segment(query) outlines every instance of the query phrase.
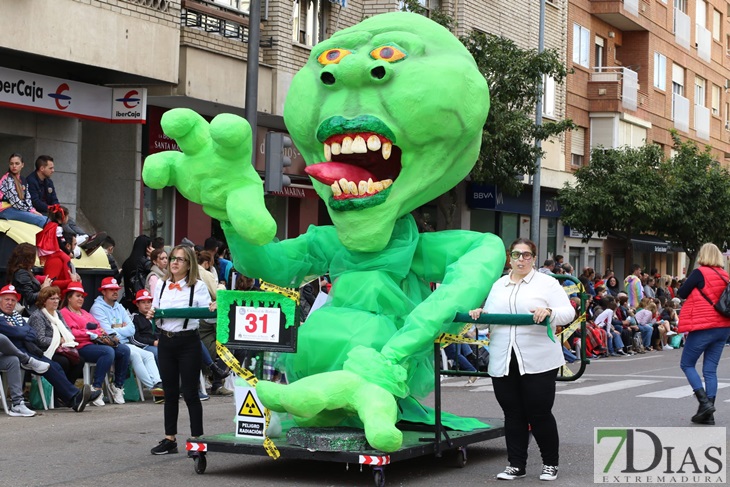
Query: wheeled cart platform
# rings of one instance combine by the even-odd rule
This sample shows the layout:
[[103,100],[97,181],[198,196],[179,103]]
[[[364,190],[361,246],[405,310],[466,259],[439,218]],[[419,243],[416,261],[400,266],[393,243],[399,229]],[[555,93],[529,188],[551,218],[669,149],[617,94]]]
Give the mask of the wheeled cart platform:
[[[455,453],[455,464],[460,467],[465,466],[467,461],[467,446],[476,443],[504,436],[503,421],[495,418],[477,418],[491,427],[469,431],[442,430],[442,439],[437,440],[433,426],[400,423],[396,426],[403,432],[403,443],[400,449],[390,453],[374,450],[348,451],[325,451],[311,450],[304,447],[287,443],[285,429],[280,438],[273,438],[282,459],[301,459],[352,464],[368,465],[372,468],[374,482],[377,487],[383,487],[385,483],[384,466],[394,462],[429,455],[441,456],[450,451]],[[186,445],[187,454],[194,460],[195,473],[203,474],[207,467],[207,453],[215,452],[267,456],[261,440],[257,440],[238,437],[233,433],[215,435],[205,435],[195,439],[188,439]]]

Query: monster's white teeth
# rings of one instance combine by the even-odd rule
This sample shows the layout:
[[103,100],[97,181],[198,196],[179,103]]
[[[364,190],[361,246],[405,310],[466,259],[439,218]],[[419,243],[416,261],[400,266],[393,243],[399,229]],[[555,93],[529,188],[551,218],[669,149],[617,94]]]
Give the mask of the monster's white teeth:
[[353,141],[352,145],[352,149],[353,153],[359,153],[363,154],[367,153],[368,149],[366,145],[365,141],[362,137],[358,135]]
[[392,185],[393,182],[390,178],[382,181],[374,181],[370,178],[366,181],[362,180],[357,183],[341,178],[340,180],[333,183],[331,185],[332,192],[334,197],[339,197],[343,195],[363,196],[376,194]]
[[332,157],[331,146],[328,144],[324,144],[324,153],[325,159],[327,162],[331,162],[331,155]]
[[331,151],[332,155],[339,155],[341,152],[341,144],[337,143],[332,143],[331,146]]
[[352,154],[353,152],[352,147],[353,139],[350,137],[346,137],[342,140],[341,153],[344,154]]
[[386,143],[383,143],[381,148],[383,159],[388,160],[391,155],[392,145],[390,142],[385,142]]
[[367,148],[372,151],[376,151],[380,150],[381,146],[381,142],[379,138],[375,135],[371,135],[367,140]]

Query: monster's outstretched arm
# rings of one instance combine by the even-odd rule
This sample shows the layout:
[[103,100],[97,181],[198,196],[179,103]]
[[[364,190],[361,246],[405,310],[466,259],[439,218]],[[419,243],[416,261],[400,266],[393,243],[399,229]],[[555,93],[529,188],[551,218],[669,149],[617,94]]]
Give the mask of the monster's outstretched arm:
[[332,227],[320,227],[310,226],[307,232],[299,237],[278,242],[272,242],[262,246],[253,245],[239,235],[230,222],[221,222],[233,259],[235,269],[248,276],[258,278],[280,286],[298,288],[305,282],[328,272],[332,249],[338,248],[336,230]]
[[453,320],[456,312],[463,312],[481,305],[496,280],[501,276],[506,259],[504,244],[500,238],[492,234],[484,234],[462,231],[446,231],[434,233],[425,233],[421,235],[419,245],[415,255],[412,270],[427,282],[441,282],[440,286],[425,300],[414,309],[406,319],[404,325],[384,346],[381,353],[389,361],[395,364],[403,362],[409,356],[421,352],[432,344],[434,340]]
[[143,169],[143,180],[150,188],[159,189],[168,186],[175,186],[186,199],[202,205],[206,214],[223,222],[230,222],[236,233],[253,244],[261,245],[271,241],[276,233],[276,224],[265,207],[261,180],[251,164],[252,142],[251,130],[247,121],[235,115],[229,114],[218,115],[210,124],[198,114],[188,109],[173,109],[163,115],[161,125],[165,134],[176,141],[182,152],[167,151],[147,156]]

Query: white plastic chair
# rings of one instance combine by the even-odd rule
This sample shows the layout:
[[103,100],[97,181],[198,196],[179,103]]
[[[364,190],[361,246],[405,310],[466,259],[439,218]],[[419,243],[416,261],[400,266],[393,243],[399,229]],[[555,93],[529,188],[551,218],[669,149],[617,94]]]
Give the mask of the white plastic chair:
[[[96,363],[91,362],[87,362],[84,364],[83,375],[83,379],[85,384],[92,384],[91,367],[96,367]],[[109,376],[107,373],[104,380],[104,385],[106,389],[105,394],[106,397],[110,403],[114,403],[113,396],[111,393]],[[137,385],[140,397],[140,401],[143,402],[145,401],[144,394],[143,385],[138,377],[134,375]],[[132,368],[130,366],[130,370],[134,373]]]

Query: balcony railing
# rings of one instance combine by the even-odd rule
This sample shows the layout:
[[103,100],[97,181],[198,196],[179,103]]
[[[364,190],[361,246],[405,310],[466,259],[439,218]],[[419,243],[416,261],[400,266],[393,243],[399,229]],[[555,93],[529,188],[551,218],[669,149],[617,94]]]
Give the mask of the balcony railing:
[[600,83],[619,83],[620,89],[622,105],[625,109],[633,111],[637,110],[638,100],[638,74],[634,71],[628,68],[620,67],[595,67],[590,77],[590,81]]
[[672,115],[674,122],[674,126],[678,131],[689,132],[689,100],[683,96],[673,93],[672,106]]
[[709,63],[711,62],[712,35],[710,31],[704,27],[696,23],[696,36],[698,53],[699,57]]
[[710,110],[706,107],[698,105],[695,105],[695,128],[697,137],[706,140],[710,141]]
[[210,33],[215,33],[227,38],[240,41],[246,43],[248,42],[248,16],[241,12],[235,9],[202,0],[182,0],[181,8],[181,24],[186,27],[198,28]]
[[675,39],[678,44],[686,49],[690,49],[690,17],[679,9],[675,8],[674,10],[675,14]]

